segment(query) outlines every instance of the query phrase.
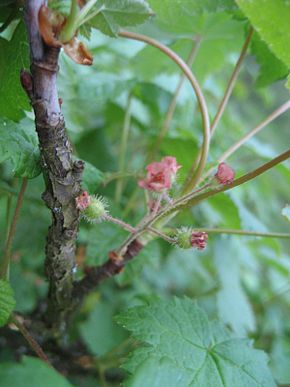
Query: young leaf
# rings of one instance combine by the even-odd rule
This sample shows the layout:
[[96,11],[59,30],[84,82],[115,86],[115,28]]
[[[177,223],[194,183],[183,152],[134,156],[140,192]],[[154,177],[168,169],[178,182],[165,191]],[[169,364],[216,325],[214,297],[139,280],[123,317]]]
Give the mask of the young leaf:
[[99,0],[96,4],[95,9],[101,11],[93,18],[92,18],[88,24],[93,28],[95,28],[107,35],[114,37],[116,36],[121,27],[129,26],[133,26],[144,23],[152,14],[152,12],[149,6],[146,1],[142,0]]
[[20,22],[15,31],[12,38],[9,42],[1,38],[0,39],[0,93],[1,97],[0,102],[0,115],[8,118],[12,120],[17,121],[23,117],[24,115],[22,110],[30,110],[27,97],[21,86],[19,79],[19,76],[21,68],[29,68],[29,53],[25,27],[23,22]]
[[289,38],[290,40],[290,4],[288,1],[280,0],[236,0],[237,3],[246,16],[247,16],[261,37],[267,44],[272,52],[289,67],[290,63]]
[[1,386],[6,386],[21,387],[25,385],[31,387],[53,387],[73,387],[63,376],[59,374],[45,363],[41,360],[36,358],[30,357],[24,357],[21,363],[12,362],[2,363],[0,366],[0,381]]
[[146,345],[133,352],[125,367],[131,374],[124,386],[136,387],[151,386],[165,386],[169,387],[184,386],[209,386],[213,387],[228,386],[241,387],[245,386],[254,387],[258,386],[269,387],[276,386],[267,365],[267,357],[263,352],[255,349],[245,340],[232,337],[225,327],[217,322],[210,322],[203,310],[198,307],[194,302],[187,298],[181,299],[176,298],[170,301],[156,300],[145,306],[138,306],[127,311],[117,318],[118,322],[132,332],[133,336]]
[[0,119],[0,136],[1,140],[0,147],[0,163],[9,159],[12,162],[14,175],[18,177],[24,177],[33,178],[39,175],[41,171],[37,136],[33,127],[33,123],[30,119],[25,119],[18,123],[12,121]]
[[15,305],[14,293],[9,283],[3,280],[0,280],[0,327],[5,325],[7,322],[13,309],[14,309]]

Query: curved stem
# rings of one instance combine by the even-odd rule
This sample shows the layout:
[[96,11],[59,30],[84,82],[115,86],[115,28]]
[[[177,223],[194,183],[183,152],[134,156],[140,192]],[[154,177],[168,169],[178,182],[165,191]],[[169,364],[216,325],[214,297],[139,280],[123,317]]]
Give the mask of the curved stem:
[[[129,134],[131,119],[131,114],[130,110],[131,108],[132,94],[130,93],[128,97],[123,126],[120,144],[119,153],[119,171],[117,171],[121,174],[124,174],[125,170],[125,159]],[[116,184],[115,199],[118,204],[121,200],[123,188],[123,180],[119,178]]]
[[[170,103],[167,111],[158,137],[156,141],[155,145],[148,158],[149,160],[154,159],[156,154],[159,150],[161,144],[168,131],[177,105],[177,101],[185,80],[186,80],[186,76],[183,71],[181,75],[175,91],[172,99]],[[193,42],[193,46],[187,59],[186,64],[191,68],[192,65],[196,57],[198,50],[200,46],[201,38],[199,35]]]
[[[247,133],[242,137],[234,144],[223,153],[218,159],[218,163],[220,163],[226,160],[227,159],[251,138],[259,132],[266,126],[270,123],[275,119],[285,112],[290,109],[290,100],[288,100],[288,101],[278,108],[259,124]],[[202,180],[203,181],[210,175],[211,175],[216,168],[217,167],[211,167],[204,176]]]
[[37,356],[45,362],[52,368],[53,368],[47,356],[44,352],[40,346],[36,341],[30,334],[23,324],[21,323],[16,315],[12,315],[11,320],[12,323],[16,326],[28,343],[33,351],[37,354]]
[[207,233],[210,234],[210,233],[215,234],[231,234],[235,235],[254,236],[260,237],[279,238],[290,238],[290,234],[285,233],[271,232],[260,232],[243,230],[233,229],[229,229],[209,228],[197,228],[196,231],[202,231]]
[[1,263],[0,274],[0,278],[8,278],[9,276],[8,271],[11,254],[13,241],[16,230],[17,222],[19,217],[20,211],[23,201],[24,195],[27,185],[27,180],[28,180],[25,176],[22,181],[21,187],[19,192],[15,209],[12,221],[10,227],[4,253],[3,259]]
[[[242,63],[246,55],[247,50],[254,31],[252,27],[250,27],[248,34],[244,43],[239,57],[229,81],[222,99],[217,110],[217,112],[212,122],[210,130],[212,136],[223,114],[228,102],[231,95],[239,74]],[[199,151],[197,156],[192,165],[186,179],[184,187],[183,192],[189,192],[192,186],[191,180],[195,179],[197,165],[199,164],[201,156],[201,152]]]
[[204,169],[206,164],[209,147],[210,139],[210,125],[208,111],[204,96],[202,92],[198,82],[188,66],[176,53],[166,46],[156,40],[144,35],[131,32],[127,31],[120,31],[119,36],[135,40],[144,42],[155,47],[161,51],[166,55],[179,66],[191,84],[194,90],[202,116],[203,130],[203,142],[201,148],[201,154],[199,163],[194,177],[190,183],[190,188],[191,190],[199,179]]

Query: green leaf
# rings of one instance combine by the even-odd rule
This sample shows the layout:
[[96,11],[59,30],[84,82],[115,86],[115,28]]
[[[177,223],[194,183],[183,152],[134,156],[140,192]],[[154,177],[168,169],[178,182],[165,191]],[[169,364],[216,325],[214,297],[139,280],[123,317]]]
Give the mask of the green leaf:
[[89,162],[85,162],[85,166],[82,177],[82,187],[90,193],[95,193],[96,190],[101,183],[104,179],[104,174],[98,169],[90,163]]
[[256,57],[256,59],[260,67],[259,75],[257,81],[257,86],[265,86],[274,82],[278,80],[286,77],[289,71],[286,65],[273,54],[269,49],[266,43],[260,39],[257,33],[255,33],[253,39],[252,37],[251,51]]
[[219,12],[232,11],[236,9],[236,6],[233,0],[189,0],[185,1],[179,0],[175,1],[169,0],[150,0],[150,4],[156,14],[156,24],[163,29],[180,34],[186,34],[199,33],[202,28],[210,26],[201,16],[205,16],[207,14],[211,14],[213,15]]
[[290,358],[290,347],[289,338],[285,335],[286,336],[277,337],[274,341],[271,351],[271,366],[275,378],[280,384],[285,385],[290,385],[290,370],[289,366]]
[[237,3],[246,16],[247,16],[261,37],[267,44],[272,52],[290,68],[290,52],[289,48],[290,32],[290,2],[283,0],[236,0]]
[[105,34],[113,37],[117,36],[118,32],[121,27],[129,26],[133,26],[144,23],[152,14],[152,12],[149,6],[146,1],[142,0],[99,0],[96,4],[95,8],[101,10],[89,23],[90,26],[99,30]]
[[0,327],[5,325],[9,318],[15,306],[14,292],[9,283],[3,280],[0,280]]
[[290,223],[290,206],[288,205],[286,205],[282,210],[282,215],[286,217],[286,218]]
[[241,336],[245,336],[248,331],[255,331],[255,319],[253,311],[244,290],[241,285],[241,281],[239,268],[238,255],[243,251],[243,247],[239,239],[235,238],[228,238],[225,240],[218,240],[214,249],[215,257],[215,262],[220,283],[220,289],[217,295],[217,305],[219,316],[223,322],[229,325],[235,333]]
[[113,320],[113,316],[116,312],[116,307],[110,302],[105,302],[103,301],[98,303],[92,312],[89,316],[88,320],[81,324],[80,328],[80,332],[83,339],[86,344],[92,353],[97,354],[101,356],[105,354],[123,341],[126,337],[126,332],[116,324]]
[[160,386],[172,387],[181,386],[209,386],[214,387],[229,386],[242,387],[247,386],[252,387],[261,386],[265,387],[276,386],[267,365],[267,356],[261,351],[254,349],[248,341],[232,337],[226,328],[217,322],[210,323],[205,313],[194,302],[187,298],[181,299],[176,298],[170,301],[156,300],[145,306],[140,306],[130,309],[116,319],[119,323],[132,332],[133,336],[146,344],[132,354],[125,367],[132,374],[127,380],[124,386],[136,387],[151,386],[155,387]]
[[9,159],[12,163],[14,176],[33,178],[39,175],[41,171],[40,162],[40,156],[38,146],[38,141],[34,126],[33,121],[29,119],[25,119],[18,123],[12,121],[0,119],[0,135],[1,139],[0,148],[0,163]]
[[10,362],[0,364],[0,387],[5,387],[9,386],[18,387],[22,387],[25,385],[31,387],[71,387],[72,385],[63,377],[41,360],[36,358],[30,357],[23,357],[21,363],[14,363]]
[[23,110],[30,110],[27,96],[21,86],[19,79],[20,69],[29,67],[29,53],[26,32],[26,30],[23,22],[20,22],[15,31],[12,38],[9,42],[0,37],[0,93],[1,97],[0,104],[0,116],[6,117],[12,120],[17,121],[24,116]]

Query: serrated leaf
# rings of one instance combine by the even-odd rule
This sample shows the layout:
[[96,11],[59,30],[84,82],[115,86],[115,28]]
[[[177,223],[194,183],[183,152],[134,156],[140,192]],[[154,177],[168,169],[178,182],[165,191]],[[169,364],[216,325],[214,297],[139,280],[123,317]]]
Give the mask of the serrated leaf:
[[267,44],[272,52],[289,67],[290,65],[290,52],[289,48],[290,32],[290,2],[283,0],[236,0],[237,3],[246,16],[247,16],[261,37]]
[[144,23],[152,14],[152,12],[147,2],[143,0],[99,0],[96,4],[95,8],[101,10],[89,23],[90,26],[99,30],[105,34],[113,37],[117,36],[117,34],[121,27],[133,26]]
[[23,22],[20,22],[15,31],[12,38],[9,42],[2,39],[0,41],[0,56],[1,60],[0,62],[1,66],[0,71],[0,115],[8,118],[12,120],[17,121],[24,116],[23,110],[30,110],[28,99],[20,83],[19,79],[20,69],[29,67],[29,51],[25,27]]
[[14,292],[9,283],[3,280],[0,280],[0,327],[5,325],[7,322],[15,306]]
[[29,119],[25,119],[18,123],[8,120],[0,120],[0,135],[1,139],[0,148],[0,163],[7,160],[11,161],[13,168],[13,172],[15,176],[33,178],[39,175],[41,171],[40,162],[40,155],[38,147],[38,141],[33,122]]
[[286,218],[290,223],[290,206],[288,205],[286,205],[282,210],[282,215],[286,217]]
[[40,359],[29,357],[23,357],[21,363],[11,362],[4,363],[0,364],[0,387],[8,386],[19,387],[27,386],[32,387],[72,387],[72,385],[62,376]]
[[260,39],[259,34],[255,33],[252,39],[251,50],[252,54],[254,54],[258,63],[260,66],[259,75],[257,81],[257,86],[265,86],[286,77],[289,71],[286,65],[275,56],[269,49],[266,43]]
[[132,374],[126,381],[124,386],[136,387],[151,386],[155,387],[160,386],[172,387],[181,386],[189,386],[193,387],[208,386],[214,387],[229,386],[242,387],[246,386],[253,387],[259,386],[268,387],[273,387],[275,384],[267,365],[267,357],[264,353],[253,348],[247,340],[239,339],[232,336],[225,327],[217,322],[210,323],[204,311],[197,306],[194,302],[187,298],[181,299],[175,299],[168,301],[156,300],[145,306],[140,306],[130,309],[117,318],[118,322],[130,331],[135,337],[146,345],[132,354],[127,367]]

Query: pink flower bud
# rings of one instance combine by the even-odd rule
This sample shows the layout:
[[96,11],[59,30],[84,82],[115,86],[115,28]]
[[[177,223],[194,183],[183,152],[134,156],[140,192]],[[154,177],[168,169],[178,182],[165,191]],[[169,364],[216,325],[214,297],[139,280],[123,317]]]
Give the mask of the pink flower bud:
[[190,239],[191,246],[198,249],[199,250],[203,250],[206,246],[206,245],[208,238],[208,234],[205,232],[197,231],[193,231],[191,235],[191,241]]
[[76,207],[81,211],[85,210],[90,204],[91,200],[91,198],[87,191],[83,191],[78,197],[77,196],[75,200],[76,202]]
[[160,192],[169,189],[176,176],[177,171],[181,166],[177,164],[176,159],[170,156],[166,156],[159,162],[154,162],[150,164],[146,167],[147,171],[147,175],[145,179],[139,180],[138,185],[142,188],[153,191]]
[[235,172],[234,171],[230,166],[223,162],[218,165],[218,169],[216,174],[215,175],[216,178],[219,184],[225,185],[230,184],[233,182],[235,176]]

